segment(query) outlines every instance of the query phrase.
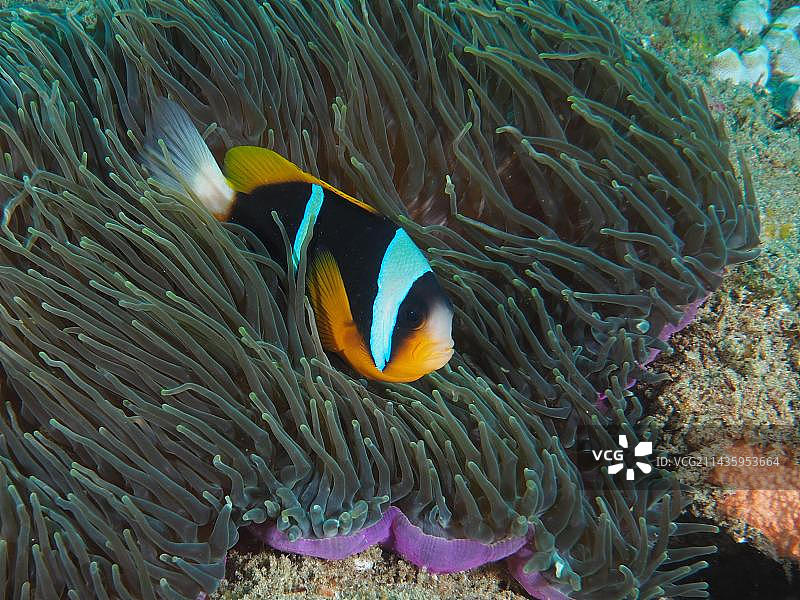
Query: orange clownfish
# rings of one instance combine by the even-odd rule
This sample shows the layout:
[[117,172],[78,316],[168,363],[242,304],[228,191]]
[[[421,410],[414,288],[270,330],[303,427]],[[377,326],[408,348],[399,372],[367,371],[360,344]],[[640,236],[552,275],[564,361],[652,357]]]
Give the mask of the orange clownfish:
[[424,255],[405,231],[371,207],[299,168],[270,149],[241,145],[227,150],[222,170],[187,113],[172,100],[160,99],[153,108],[147,156],[151,171],[160,182],[176,185],[175,179],[163,167],[163,151],[156,141],[161,139],[176,170],[194,194],[217,219],[241,224],[255,233],[275,258],[283,253],[284,244],[271,212],[277,211],[293,246],[291,259],[296,269],[303,244],[307,244],[307,292],[324,349],[338,354],[359,373],[370,379],[388,382],[411,382],[447,364],[453,353],[452,327],[453,309]]

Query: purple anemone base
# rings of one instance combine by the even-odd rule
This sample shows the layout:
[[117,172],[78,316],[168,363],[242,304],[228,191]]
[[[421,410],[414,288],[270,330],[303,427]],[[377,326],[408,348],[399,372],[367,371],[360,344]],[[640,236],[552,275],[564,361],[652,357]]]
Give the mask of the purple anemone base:
[[[690,324],[695,318],[700,308],[708,298],[710,294],[704,296],[685,306],[682,318],[676,325],[668,322],[663,326],[657,337],[662,341],[667,342],[673,334],[682,330]],[[653,362],[660,352],[660,349],[652,348],[645,360],[638,365],[644,367]],[[604,410],[608,408],[605,393],[598,394],[597,406]],[[626,385],[626,389],[629,389],[635,385],[637,380],[633,377]]]
[[[532,530],[524,537],[509,539],[490,544],[466,539],[447,539],[427,534],[409,520],[399,508],[391,505],[377,522],[352,534],[320,539],[299,539],[292,541],[273,524],[251,526],[251,532],[271,547],[284,552],[306,555],[331,560],[346,558],[375,545],[379,545],[401,556],[408,561],[433,573],[448,573],[473,569],[488,563],[505,560],[510,573],[532,597],[538,600],[570,600],[570,595],[563,585],[549,581],[539,572],[526,573],[524,567],[534,552],[528,543],[531,537]],[[678,324],[667,323],[658,335],[659,340],[667,341],[675,333],[686,327],[696,316],[699,309],[709,296],[705,296],[685,307],[684,315]],[[659,352],[654,348],[640,366],[645,366],[655,359]],[[599,406],[606,407],[605,396],[600,396],[598,400]],[[634,380],[629,383],[629,387],[635,384]]]
[[426,534],[409,520],[398,507],[390,506],[378,522],[353,534],[321,539],[300,539],[291,541],[273,525],[263,527],[257,535],[270,546],[278,550],[329,559],[342,559],[378,544],[400,555],[408,561],[431,572],[444,573],[468,570],[490,562],[501,560],[518,551],[527,542],[525,537],[487,544],[465,539],[450,540]]
[[533,597],[542,600],[565,600],[569,599],[539,573],[525,573],[523,567],[533,553],[526,545],[530,537],[520,537],[489,544],[467,539],[446,539],[424,533],[421,528],[411,523],[399,508],[390,505],[378,522],[353,534],[320,539],[300,539],[292,541],[273,524],[255,527],[252,531],[268,545],[280,551],[312,556],[330,560],[343,559],[375,545],[379,545],[401,556],[406,560],[433,573],[447,573],[467,570],[507,558],[510,572]]
[[[710,295],[710,293],[685,306],[683,316],[678,324],[666,323],[657,337],[662,341],[667,342],[673,334],[682,330],[690,324],[695,319],[700,308],[706,301]],[[652,349],[648,356],[642,364],[642,366],[646,366],[656,358],[660,351],[657,349]]]

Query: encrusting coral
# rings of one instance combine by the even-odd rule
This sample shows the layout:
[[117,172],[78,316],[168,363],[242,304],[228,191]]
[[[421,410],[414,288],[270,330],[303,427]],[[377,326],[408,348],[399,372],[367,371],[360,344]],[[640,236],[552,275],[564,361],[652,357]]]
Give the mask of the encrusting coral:
[[763,449],[739,443],[727,450],[727,456],[740,463],[731,466],[721,465],[715,468],[711,476],[713,482],[729,488],[719,503],[719,510],[723,515],[741,520],[753,527],[765,536],[778,556],[800,561],[800,531],[796,525],[800,520],[800,490],[796,489],[800,476],[800,466],[793,463],[794,457],[775,451],[767,452]]
[[[625,387],[635,378],[653,378],[643,367],[720,281],[724,266],[754,257],[759,222],[745,166],[743,196],[729,162],[724,134],[698,96],[655,57],[628,42],[586,1],[388,3],[198,1],[98,2],[89,27],[83,5],[62,14],[20,8],[0,13],[0,145],[5,153],[0,173],[4,210],[0,230],[0,359],[5,376],[0,434],[0,587],[8,598],[187,598],[216,588],[240,526],[259,524],[269,541],[299,550],[321,542],[349,544],[353,535],[402,516],[409,537],[386,542],[419,565],[432,560],[402,542],[427,536],[442,549],[445,569],[460,568],[454,548],[490,549],[482,560],[508,558],[512,572],[534,596],[592,598],[704,595],[704,583],[690,580],[712,548],[671,548],[670,538],[696,529],[675,522],[685,502],[672,475],[658,470],[634,483],[610,477],[602,465],[584,460],[589,450],[615,449],[619,432],[636,441],[650,435],[640,403]],[[402,223],[427,254],[454,301],[456,354],[448,367],[410,386],[361,382],[322,352],[302,287],[281,256],[271,258],[248,232],[216,223],[183,194],[157,187],[139,163],[151,98],[170,95],[192,115],[217,153],[236,143],[261,143]]]
[[[733,7],[729,24],[746,36],[758,35],[767,27],[759,46],[740,53],[733,47],[723,50],[712,58],[710,66],[710,73],[713,78],[738,84],[746,84],[758,89],[778,88],[773,79],[792,86],[800,83],[800,40],[797,29],[800,24],[800,6],[793,6],[786,9],[770,23],[769,18],[769,2],[762,0],[742,0]],[[783,94],[787,99],[785,107],[788,115],[797,115],[800,96],[800,89],[794,88],[794,94]]]
[[734,5],[730,19],[730,24],[744,35],[758,35],[769,23],[769,0],[741,0]]

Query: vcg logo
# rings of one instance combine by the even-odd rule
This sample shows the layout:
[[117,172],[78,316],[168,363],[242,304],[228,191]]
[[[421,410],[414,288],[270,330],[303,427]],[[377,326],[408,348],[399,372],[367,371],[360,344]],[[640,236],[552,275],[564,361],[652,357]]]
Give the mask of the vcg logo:
[[[625,452],[629,447],[628,441],[625,434],[620,434],[618,440],[621,449],[615,450],[592,450],[592,455],[596,461],[601,461],[601,459],[607,463],[613,463],[608,466],[608,474],[613,475],[618,473],[625,467],[624,460]],[[634,457],[644,457],[652,454],[652,442],[648,441],[644,441],[639,443],[633,448]],[[635,461],[635,465],[642,473],[647,474],[653,469],[649,463],[639,461]],[[630,481],[634,479],[635,470],[631,467],[626,467],[626,479]]]

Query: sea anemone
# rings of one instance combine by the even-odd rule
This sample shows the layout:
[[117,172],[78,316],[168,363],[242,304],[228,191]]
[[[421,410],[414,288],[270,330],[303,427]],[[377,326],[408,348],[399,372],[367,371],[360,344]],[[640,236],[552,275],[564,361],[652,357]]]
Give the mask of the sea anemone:
[[[675,523],[685,502],[672,475],[656,470],[634,482],[612,476],[588,451],[615,449],[618,433],[636,442],[650,437],[641,404],[627,388],[634,379],[654,380],[644,366],[720,282],[724,266],[754,257],[758,234],[757,209],[744,163],[744,196],[728,159],[726,138],[701,97],[649,52],[625,41],[587,0],[413,2],[291,2],[134,0],[75,7],[64,13],[18,8],[0,13],[0,134],[3,217],[0,227],[0,348],[5,406],[0,422],[0,587],[8,598],[188,598],[215,589],[224,572],[224,556],[246,524],[284,550],[342,555],[379,540],[418,564],[454,571],[508,556],[512,572],[534,596],[592,598],[703,595],[704,583],[690,580],[712,548],[672,548],[671,538],[698,528]],[[241,142],[268,146],[402,223],[427,254],[454,302],[456,353],[449,366],[412,385],[367,384],[322,351],[300,277],[296,281],[284,256],[270,256],[250,232],[216,223],[187,194],[158,186],[139,161],[152,99],[169,95],[192,115],[216,153]]]

